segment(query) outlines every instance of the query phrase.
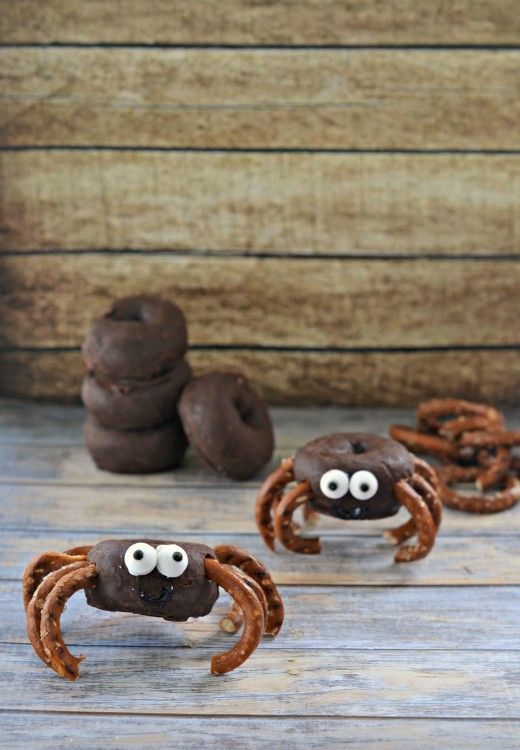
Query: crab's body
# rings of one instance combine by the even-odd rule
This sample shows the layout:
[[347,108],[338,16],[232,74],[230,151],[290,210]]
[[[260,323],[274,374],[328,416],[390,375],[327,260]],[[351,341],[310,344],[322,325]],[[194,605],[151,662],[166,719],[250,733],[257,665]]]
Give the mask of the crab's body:
[[[321,549],[318,537],[300,537],[292,519],[293,513],[301,505],[307,517],[322,514],[345,520],[381,519],[395,515],[404,504],[413,517],[404,525],[386,534],[397,545],[417,533],[420,539],[416,545],[407,545],[398,550],[395,558],[397,562],[414,560],[425,556],[432,548],[441,517],[441,506],[437,491],[437,482],[434,472],[425,462],[416,457],[397,441],[365,433],[337,433],[318,438],[301,447],[292,458],[286,459],[281,465],[264,483],[257,499],[256,510],[257,525],[267,545],[274,550],[275,538],[292,551],[310,554],[318,553]],[[286,488],[293,482],[297,484],[290,489]]]
[[60,619],[67,599],[77,591],[84,589],[88,604],[99,609],[159,617],[169,621],[182,621],[206,615],[211,611],[219,595],[219,585],[227,590],[233,598],[232,610],[221,621],[222,630],[233,632],[243,625],[242,635],[233,648],[212,658],[211,672],[220,674],[240,666],[257,647],[263,632],[276,636],[283,622],[283,604],[269,573],[263,565],[245,551],[231,545],[223,545],[213,549],[201,544],[148,540],[137,542],[122,540],[105,540],[92,547],[75,548],[63,553],[53,552],[40,555],[28,565],[24,573],[23,589],[29,639],[39,657],[61,676],[73,680],[78,677],[81,658],[74,657],[68,650],[61,636]]

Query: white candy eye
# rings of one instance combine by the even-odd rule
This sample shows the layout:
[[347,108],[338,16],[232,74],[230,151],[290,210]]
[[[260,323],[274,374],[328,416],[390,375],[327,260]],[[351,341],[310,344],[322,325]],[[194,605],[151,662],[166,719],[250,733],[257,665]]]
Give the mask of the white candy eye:
[[348,492],[349,486],[349,476],[344,472],[337,469],[331,469],[323,474],[320,480],[320,490],[325,496],[331,499],[337,499],[343,497]]
[[175,544],[168,545],[159,545],[157,549],[157,567],[160,573],[165,576],[171,578],[179,577],[186,569],[188,565],[188,557],[186,551],[181,547]]
[[144,542],[137,542],[129,547],[126,551],[124,558],[125,565],[129,573],[134,576],[146,575],[154,569],[157,563],[157,552],[155,548]]
[[374,474],[366,470],[361,470],[353,474],[350,481],[350,491],[354,498],[361,501],[367,500],[373,497],[376,493],[378,489],[378,480]]

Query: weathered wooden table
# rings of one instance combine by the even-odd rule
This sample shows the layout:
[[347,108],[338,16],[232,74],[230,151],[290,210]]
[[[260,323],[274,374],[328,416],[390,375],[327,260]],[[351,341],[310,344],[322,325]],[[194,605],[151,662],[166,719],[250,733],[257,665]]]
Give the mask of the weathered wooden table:
[[[519,748],[520,508],[486,518],[447,511],[436,546],[428,559],[409,565],[393,565],[393,551],[380,536],[386,522],[345,523],[322,519],[323,554],[313,557],[267,552],[256,533],[252,518],[253,501],[259,481],[237,484],[209,475],[190,450],[182,470],[148,477],[115,476],[97,471],[81,445],[82,409],[0,401],[1,533],[1,595],[0,745],[7,748],[128,747],[318,748],[354,745],[403,748],[472,747]],[[218,620],[226,605],[225,595],[208,618],[180,625],[88,608],[81,593],[72,598],[64,618],[64,634],[73,652],[86,655],[80,679],[71,685],[43,667],[27,643],[20,597],[20,575],[27,560],[39,551],[63,548],[112,536],[139,538],[150,535],[207,542],[235,541],[261,557],[270,567],[286,601],[286,624],[277,640],[266,639],[242,669],[220,678],[209,675],[210,655],[227,647],[231,636],[219,632]],[[411,414],[387,410],[312,410],[274,409],[277,438],[276,461],[316,434],[341,429],[362,429],[384,433],[392,420],[410,421]],[[520,425],[519,411],[509,417],[511,425]]]

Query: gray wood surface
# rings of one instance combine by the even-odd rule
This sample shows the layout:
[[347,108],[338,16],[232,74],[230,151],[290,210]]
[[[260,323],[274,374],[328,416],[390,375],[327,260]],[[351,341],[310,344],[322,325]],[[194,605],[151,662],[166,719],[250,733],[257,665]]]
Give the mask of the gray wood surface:
[[[399,524],[401,517],[355,525],[322,518],[318,527],[323,539],[323,554],[313,558],[266,551],[255,531],[251,511],[259,480],[238,484],[211,476],[190,451],[182,469],[150,477],[114,476],[97,471],[81,446],[82,409],[0,400],[0,606],[2,629],[0,644],[0,748],[121,748],[144,747],[309,748],[328,747],[431,748],[459,746],[510,749],[519,747],[520,508],[485,518],[446,510],[438,542],[429,558],[406,567],[393,564],[393,550],[381,537],[382,529]],[[178,624],[87,608],[82,595],[73,597],[63,618],[65,636],[73,652],[86,655],[79,681],[72,685],[60,680],[36,660],[24,631],[19,578],[31,554],[115,535],[137,537],[150,533],[210,543],[238,542],[265,560],[280,586],[288,614],[285,626],[277,640],[265,640],[242,669],[220,678],[209,675],[210,656],[226,647],[230,639],[217,628],[228,601],[224,594],[207,619]],[[363,429],[385,434],[390,423],[411,421],[411,412],[395,409],[277,409],[273,410],[277,439],[276,460],[315,435],[339,429]],[[510,426],[520,426],[520,411],[508,413]]]

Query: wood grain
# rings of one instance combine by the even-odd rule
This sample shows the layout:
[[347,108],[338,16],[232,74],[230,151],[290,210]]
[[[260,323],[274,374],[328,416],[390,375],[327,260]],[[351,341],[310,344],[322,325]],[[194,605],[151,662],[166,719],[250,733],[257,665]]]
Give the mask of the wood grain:
[[520,158],[511,155],[441,154],[369,154],[87,151],[46,151],[0,152],[0,164],[3,188],[0,206],[0,248],[13,251],[45,249],[102,249],[209,250],[219,252],[392,255],[405,253],[450,255],[465,254],[509,255],[520,252],[520,235],[517,218],[520,213]]
[[[371,586],[400,587],[520,585],[520,546],[517,533],[509,535],[472,535],[465,537],[439,534],[434,548],[428,557],[413,564],[396,564],[392,561],[396,549],[381,536],[357,535],[352,525],[345,523],[343,532],[329,535],[323,540],[323,550],[320,555],[304,556],[284,551],[270,552],[258,534],[242,534],[184,533],[179,541],[203,543],[213,547],[223,543],[238,544],[265,563],[277,584],[293,586]],[[51,530],[41,531],[33,530],[28,523],[24,531],[0,530],[0,541],[5,549],[1,559],[3,580],[19,580],[27,563],[38,551],[58,551],[84,544],[91,544],[107,537],[106,533],[98,535],[88,530],[77,532]],[[170,537],[174,521],[167,506],[163,518],[162,534]]]
[[[431,589],[362,587],[355,588],[302,586],[298,587],[282,587],[280,592],[288,615],[280,635],[263,643],[264,649],[337,649],[343,651],[390,649],[405,650],[436,649],[465,650],[486,649],[489,644],[488,622],[494,619],[496,610],[501,612],[495,627],[494,642],[495,648],[516,650],[517,644],[517,619],[520,602],[520,589],[509,586],[506,593],[500,586],[487,589],[436,587]],[[97,610],[88,606],[83,595],[73,596],[62,619],[64,637],[69,647],[80,650],[85,646],[138,649],[148,648],[226,650],[230,636],[219,629],[219,620],[229,609],[229,598],[223,591],[210,616],[183,623],[166,623],[160,618],[142,618],[134,615]],[[20,624],[24,617],[19,581],[0,581],[0,602],[3,614],[2,639],[3,644],[28,644],[27,636]],[[475,611],[475,595],[485,593],[480,612]],[[316,604],[322,613],[316,617]]]
[[[490,351],[396,352],[341,353],[327,352],[284,352],[212,349],[190,352],[190,360],[198,373],[211,369],[225,369],[243,372],[258,391],[273,404],[329,404],[359,406],[415,406],[420,400],[445,396],[448,382],[450,395],[476,400],[517,404],[520,381],[520,351],[494,349]],[[64,401],[78,400],[83,368],[79,352],[15,351],[0,352],[0,393],[6,396]]]
[[[73,684],[58,684],[58,677],[41,665],[30,646],[0,646],[0,684],[5,708],[25,710],[93,711],[97,713],[126,713],[130,706],[133,713],[224,715],[331,716],[428,717],[472,717],[478,712],[489,718],[515,718],[520,695],[510,652],[497,650],[464,652],[412,650],[398,651],[280,650],[260,647],[249,659],[246,668],[220,678],[209,674],[209,655],[206,650],[182,649],[179,654],[163,648],[149,649],[82,647],[85,655],[80,681]],[[136,669],[146,673],[146,690],[135,690]],[[24,689],[30,679],[31,692]],[[175,679],[170,678],[173,668]]]
[[218,50],[30,48],[3,48],[0,53],[0,145],[32,146],[36,145],[229,148],[383,149],[483,149],[510,150],[520,148],[520,51],[454,50],[313,50]]
[[167,255],[43,255],[2,257],[0,285],[0,343],[8,347],[78,346],[94,317],[106,308],[117,289],[117,296],[140,293],[144,290],[175,300],[186,313],[192,343],[200,345],[243,345],[303,347],[398,347],[518,345],[518,308],[510,303],[520,285],[520,263],[516,260],[433,260],[423,263],[414,260],[376,261],[336,259],[323,263],[317,259],[282,258],[278,259],[198,257]]
[[424,0],[371,0],[356,0],[346,3],[335,0],[284,0],[275,3],[244,0],[156,0],[113,0],[109,3],[99,0],[46,0],[45,4],[38,0],[1,0],[0,5],[0,39],[10,43],[91,43],[202,44],[312,44],[316,45],[389,44],[519,44],[520,26],[517,3],[513,0],[459,0],[447,3]]
[[22,748],[26,750],[55,750],[64,736],[73,737],[78,747],[87,747],[91,750],[105,750],[116,742],[129,750],[140,750],[144,747],[168,747],[174,739],[176,747],[196,747],[202,750],[213,750],[216,744],[231,750],[244,750],[245,742],[250,750],[264,750],[267,743],[273,750],[305,747],[311,750],[321,750],[324,746],[328,748],[345,748],[346,743],[355,747],[383,742],[389,747],[398,747],[404,750],[438,750],[439,744],[463,746],[467,744],[474,750],[517,750],[518,724],[515,720],[487,720],[475,719],[463,720],[409,719],[402,721],[369,717],[362,719],[327,718],[323,719],[303,717],[292,718],[278,717],[275,726],[264,717],[201,717],[125,716],[124,721],[118,716],[96,715],[95,719],[91,716],[79,714],[47,714],[25,711],[22,715],[8,711],[0,714],[0,730],[8,748]]
[[[29,525],[38,531],[52,533],[59,529],[84,536],[87,530],[97,539],[117,532],[132,536],[144,534],[151,538],[164,534],[167,514],[174,516],[176,534],[257,534],[254,518],[254,503],[262,479],[269,469],[263,471],[257,479],[248,483],[233,484],[217,477],[202,467],[191,450],[182,469],[142,481],[123,475],[113,475],[97,470],[83,447],[68,451],[56,447],[46,450],[29,445],[15,449],[3,444],[0,480],[0,491],[6,503],[0,510],[0,520],[4,529],[22,530]],[[492,514],[487,517],[445,509],[442,524],[442,536],[460,537],[517,534],[520,526],[520,505],[507,512]],[[351,537],[368,536],[378,540],[386,528],[395,528],[410,516],[404,509],[392,519],[352,523],[321,516],[315,531],[323,538],[343,535]],[[35,465],[23,478],[22,470],[28,467],[30,460]],[[53,472],[50,467],[53,460],[57,463]]]

